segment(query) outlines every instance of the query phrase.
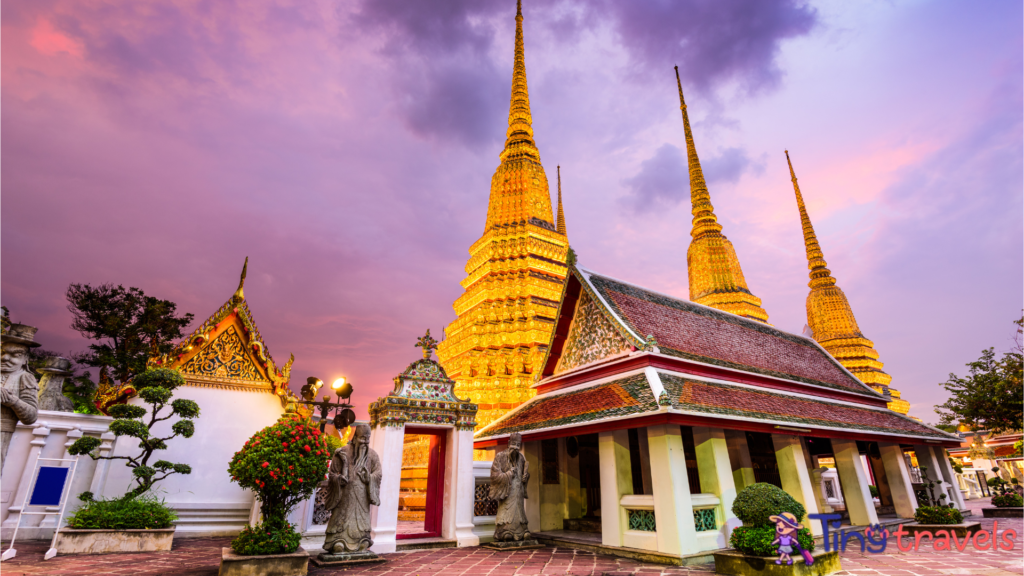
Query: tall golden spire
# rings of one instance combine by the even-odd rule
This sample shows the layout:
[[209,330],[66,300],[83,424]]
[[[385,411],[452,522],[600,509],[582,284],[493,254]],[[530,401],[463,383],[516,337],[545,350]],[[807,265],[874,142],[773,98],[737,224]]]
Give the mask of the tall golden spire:
[[898,391],[888,387],[892,377],[885,372],[871,341],[865,338],[861,332],[847,298],[844,293],[837,285],[828,268],[808,214],[787,149],[786,154],[802,225],[810,279],[810,290],[806,303],[808,324],[815,340],[854,375],[880,393],[890,392],[893,399],[889,404],[889,409],[906,414],[909,410],[909,403],[901,399]]
[[241,273],[239,285],[236,291],[233,295],[233,298],[240,300],[244,300],[244,292],[243,290],[247,272],[247,267],[248,257],[246,257],[243,265],[243,269]]
[[562,200],[562,196],[560,174],[560,165],[556,167],[557,171],[558,199],[557,197],[557,232],[563,235],[567,235]]
[[695,147],[678,71],[675,66],[680,104],[683,119],[689,169],[693,220],[692,238],[687,254],[690,295],[692,301],[728,312],[767,323],[768,313],[761,308],[761,300],[749,291],[733,246],[722,232],[722,226],[717,221]]
[[477,422],[482,427],[535,395],[531,385],[547,350],[567,269],[568,243],[564,233],[564,215],[557,224],[553,217],[549,186],[534,139],[525,65],[522,7],[517,4],[514,62],[506,143],[500,155],[500,163],[492,177],[487,217],[483,235],[471,247],[462,285],[465,291],[453,304],[457,318],[445,328],[446,337],[435,352],[449,376],[456,381],[455,391],[461,397],[478,404]]

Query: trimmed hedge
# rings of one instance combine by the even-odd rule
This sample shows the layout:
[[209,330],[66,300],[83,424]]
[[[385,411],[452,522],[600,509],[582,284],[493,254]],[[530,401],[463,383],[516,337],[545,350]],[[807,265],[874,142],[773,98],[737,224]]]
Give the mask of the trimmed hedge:
[[959,524],[963,523],[963,517],[960,511],[954,508],[929,506],[918,507],[915,513],[915,519],[919,524],[932,525],[942,525]]
[[289,523],[281,524],[274,522],[259,524],[255,526],[248,526],[233,540],[231,545],[233,550],[236,554],[248,556],[257,555],[291,554],[299,548],[301,536],[295,529],[294,525]]
[[997,507],[1020,507],[1024,506],[1024,498],[1016,494],[1007,494],[1005,495],[1000,495],[992,497],[991,503]]
[[796,517],[798,521],[802,521],[806,513],[804,506],[798,502],[782,489],[767,483],[755,483],[741,490],[737,495],[732,508],[733,513],[748,527],[767,526],[772,526],[774,531],[774,525],[769,518],[774,515],[778,515],[784,512],[790,512]]
[[163,529],[172,527],[173,521],[177,519],[177,514],[161,500],[145,495],[133,498],[126,497],[108,500],[92,500],[92,494],[87,492],[78,497],[86,503],[67,519],[67,526],[76,529],[108,529],[121,530],[144,529]]
[[[772,543],[776,537],[776,529],[774,525],[767,526],[741,526],[734,529],[730,538],[730,546],[748,555],[761,556],[778,556],[777,545]],[[812,533],[806,528],[801,528],[797,533],[797,539],[803,549],[809,551],[814,550],[814,543]],[[798,556],[795,550],[793,556]]]

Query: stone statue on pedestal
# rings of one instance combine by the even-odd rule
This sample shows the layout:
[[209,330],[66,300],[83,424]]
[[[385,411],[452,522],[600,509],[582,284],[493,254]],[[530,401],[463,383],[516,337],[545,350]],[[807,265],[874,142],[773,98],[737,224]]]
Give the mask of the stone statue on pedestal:
[[46,359],[41,367],[36,369],[43,374],[39,386],[40,390],[39,394],[38,409],[51,411],[74,412],[74,403],[63,394],[63,384],[66,378],[73,373],[69,370],[71,364],[68,359],[60,357],[52,357]]
[[508,448],[495,456],[491,469],[490,498],[498,502],[494,540],[488,547],[501,549],[514,548],[520,549],[525,548],[540,547],[539,541],[531,538],[524,503],[528,481],[530,476],[528,463],[522,451],[522,439],[520,433],[511,433]]
[[38,385],[34,376],[25,369],[29,354],[29,348],[41,346],[33,340],[38,328],[20,324],[12,324],[8,332],[0,336],[0,346],[2,350],[0,357],[0,378],[2,378],[2,396],[0,403],[0,464],[1,471],[14,432],[19,421],[25,424],[33,424],[37,419]]
[[376,561],[381,559],[368,548],[372,547],[370,505],[380,505],[380,489],[382,470],[379,455],[369,447],[370,427],[364,424],[357,425],[350,443],[336,451],[332,457],[326,484],[327,493],[325,507],[331,511],[323,547],[326,552],[319,555],[317,559],[324,564]]

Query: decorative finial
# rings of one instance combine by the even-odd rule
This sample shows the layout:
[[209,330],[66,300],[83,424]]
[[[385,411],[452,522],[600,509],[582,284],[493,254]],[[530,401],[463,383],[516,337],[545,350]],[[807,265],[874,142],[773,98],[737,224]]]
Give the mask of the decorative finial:
[[680,103],[681,108],[685,110],[686,107],[681,86],[681,82],[679,73],[678,66],[674,67],[677,80],[677,84],[678,92]]
[[522,17],[522,2],[521,0],[517,0],[517,17],[520,18]]
[[431,337],[429,328],[427,330],[425,336],[418,338],[414,347],[421,347],[423,350],[424,359],[429,359],[432,352],[437,346],[438,341],[432,337]]
[[562,200],[560,173],[560,164],[557,168],[558,201],[557,208],[557,232],[563,235],[567,235]]
[[239,285],[235,293],[234,292],[234,297],[240,300],[244,300],[244,293],[243,288],[247,273],[247,267],[248,257],[246,257],[240,279]]

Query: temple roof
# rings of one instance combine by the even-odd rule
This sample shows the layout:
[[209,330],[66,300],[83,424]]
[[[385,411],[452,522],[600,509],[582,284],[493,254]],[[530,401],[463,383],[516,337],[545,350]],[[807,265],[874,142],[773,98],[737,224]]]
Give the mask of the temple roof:
[[517,432],[539,433],[603,424],[611,428],[626,428],[638,425],[620,421],[660,415],[740,421],[783,428],[797,426],[829,435],[844,433],[881,435],[959,441],[958,437],[941,431],[884,408],[863,406],[847,402],[821,399],[804,394],[765,390],[752,386],[647,369],[593,384],[540,395],[478,432],[475,441],[492,440]]
[[[786,332],[766,324],[685,300],[665,295],[574,266],[571,271],[589,294],[594,297],[623,338],[639,349],[650,349],[653,343],[660,353],[719,366],[878,398],[879,394],[857,379],[813,340]],[[653,336],[653,342],[648,342],[648,336]]]

